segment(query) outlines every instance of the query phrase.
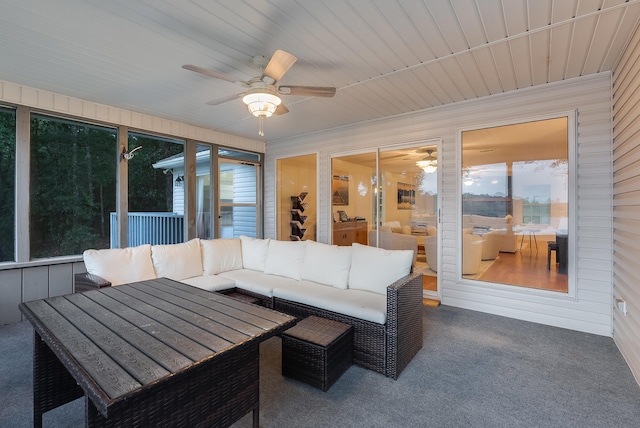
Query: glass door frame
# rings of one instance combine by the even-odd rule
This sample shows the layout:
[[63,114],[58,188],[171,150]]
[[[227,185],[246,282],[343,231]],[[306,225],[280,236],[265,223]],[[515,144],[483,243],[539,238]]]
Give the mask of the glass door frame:
[[[442,138],[437,137],[433,138],[396,145],[382,146],[376,149],[376,179],[378,184],[382,182],[382,172],[380,158],[381,153],[395,150],[410,149],[414,149],[426,146],[435,146],[435,158],[438,162],[438,166],[435,173],[437,190],[435,201],[436,205],[436,222],[438,231],[436,240],[437,242],[437,272],[436,291],[426,290],[423,289],[423,297],[442,301],[442,290],[441,283],[442,279],[441,270],[441,244],[442,240],[441,225],[442,183],[442,164],[440,154],[442,150]],[[378,193],[376,207],[376,218],[380,219],[380,208],[382,201],[380,201],[380,196]],[[379,229],[376,223],[376,230]]]
[[[214,228],[216,238],[222,237],[222,208],[232,206],[243,206],[248,207],[255,206],[256,214],[256,237],[261,238],[263,235],[263,215],[262,168],[261,162],[242,160],[217,155],[217,169],[215,172],[216,178],[215,189],[216,193],[215,198],[215,213],[216,220]],[[256,186],[256,199],[255,203],[230,203],[221,201],[221,194],[220,187],[222,170],[221,165],[224,163],[251,166],[255,168]]]
[[[436,203],[437,227],[439,231],[437,235],[437,266],[439,273],[441,270],[441,244],[442,240],[441,225],[442,185],[442,170],[440,156],[442,149],[442,138],[436,137],[422,140],[393,145],[381,146],[363,150],[342,152],[329,155],[329,159],[327,167],[328,171],[328,177],[333,177],[333,159],[360,154],[374,154],[376,159],[375,173],[376,181],[375,185],[379,187],[381,182],[380,153],[395,150],[410,149],[414,149],[426,146],[435,146],[438,163],[436,182],[437,188]],[[328,180],[327,203],[327,215],[329,228],[328,233],[329,243],[333,234],[333,213],[334,207],[332,201],[331,180]],[[372,218],[376,220],[371,222],[370,229],[379,233],[380,212],[381,198],[380,192],[375,192],[375,212],[371,212]],[[437,274],[437,291],[423,290],[423,296],[432,299],[442,300],[442,293],[441,280],[442,275]]]

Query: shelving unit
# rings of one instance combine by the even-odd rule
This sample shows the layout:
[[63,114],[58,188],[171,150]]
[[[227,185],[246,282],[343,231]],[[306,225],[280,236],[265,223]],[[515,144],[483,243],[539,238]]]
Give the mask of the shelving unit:
[[303,201],[309,193],[303,192],[298,195],[290,197],[292,206],[290,210],[291,215],[291,219],[290,223],[291,229],[290,239],[293,241],[298,241],[302,239],[306,231],[304,224],[307,220],[307,216],[303,214],[309,203]]

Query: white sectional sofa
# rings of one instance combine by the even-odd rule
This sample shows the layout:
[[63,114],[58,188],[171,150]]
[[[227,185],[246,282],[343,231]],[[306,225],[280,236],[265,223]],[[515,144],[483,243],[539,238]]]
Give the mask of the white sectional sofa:
[[422,276],[411,272],[414,250],[387,250],[356,244],[351,247],[342,247],[310,241],[282,241],[244,237],[207,240],[195,239],[181,244],[145,246],[120,249],[86,250],[83,255],[87,272],[75,275],[75,290],[81,291],[162,277],[166,277],[213,292],[238,293],[258,298],[262,305],[300,317],[316,315],[350,324],[354,327],[354,363],[396,379],[400,373],[422,346]]

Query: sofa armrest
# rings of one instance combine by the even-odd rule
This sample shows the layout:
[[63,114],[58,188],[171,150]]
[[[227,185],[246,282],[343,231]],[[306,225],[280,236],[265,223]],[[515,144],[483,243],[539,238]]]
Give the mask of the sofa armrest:
[[423,305],[422,301],[423,291],[422,281],[424,276],[420,273],[414,273],[404,277],[387,287],[387,359],[386,376],[396,379],[415,355],[423,346]]
[[80,273],[75,275],[74,292],[80,292],[93,290],[111,286],[110,282],[100,276],[88,273]]

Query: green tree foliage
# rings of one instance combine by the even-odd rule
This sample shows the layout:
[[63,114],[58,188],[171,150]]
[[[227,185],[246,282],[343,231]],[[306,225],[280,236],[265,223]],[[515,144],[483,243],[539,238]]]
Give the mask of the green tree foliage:
[[117,138],[116,130],[35,115],[31,119],[30,224],[31,258],[50,257],[64,255],[81,254],[85,248],[109,248],[109,213],[116,210],[116,192]]
[[0,261],[11,261],[15,260],[14,250],[15,234],[15,181],[16,129],[15,112],[7,110],[0,110],[0,171],[3,171],[0,175]]
[[165,140],[132,133],[129,137],[129,152],[139,146],[143,147],[136,151],[133,158],[128,161],[128,176],[129,212],[173,212],[173,179],[172,174],[166,173],[161,169],[154,169],[153,164],[161,160],[174,156],[182,157],[183,145],[171,140]]

